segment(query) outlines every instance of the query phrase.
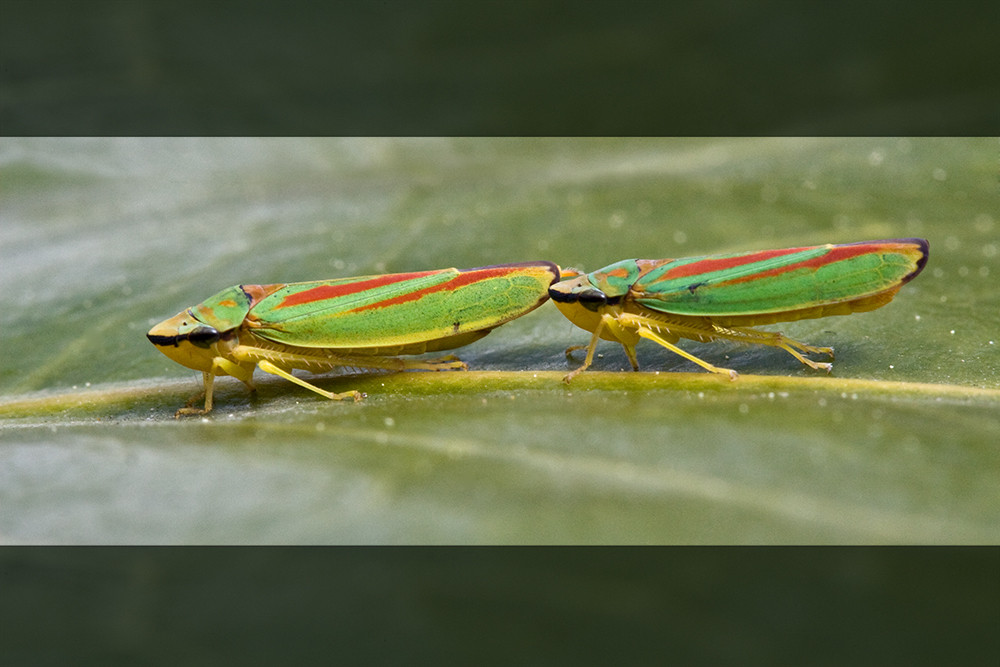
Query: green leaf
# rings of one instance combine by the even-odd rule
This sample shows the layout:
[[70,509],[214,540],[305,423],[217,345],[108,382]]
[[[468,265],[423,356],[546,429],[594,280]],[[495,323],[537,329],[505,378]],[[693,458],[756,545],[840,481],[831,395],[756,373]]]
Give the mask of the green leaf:
[[[1000,536],[1000,383],[996,139],[779,139],[9,139],[0,145],[2,355],[0,385],[0,538],[14,542],[77,543],[914,543],[995,543]],[[144,339],[150,326],[232,284],[299,281],[365,274],[545,259],[590,270],[629,257],[671,257],[905,236],[927,237],[931,248],[928,268],[887,306],[875,312],[762,327],[838,351],[832,376],[809,371],[780,350],[682,342],[686,350],[742,373],[737,382],[715,377],[651,344],[639,344],[640,373],[632,373],[620,348],[603,342],[593,368],[566,385],[566,348],[589,340],[548,304],[458,352],[471,372],[383,374],[348,373],[316,379],[324,389],[366,391],[363,402],[333,402],[279,380],[261,378],[255,395],[229,377],[219,380],[215,412],[205,418],[173,419],[174,411],[199,390],[200,376],[168,361]]]

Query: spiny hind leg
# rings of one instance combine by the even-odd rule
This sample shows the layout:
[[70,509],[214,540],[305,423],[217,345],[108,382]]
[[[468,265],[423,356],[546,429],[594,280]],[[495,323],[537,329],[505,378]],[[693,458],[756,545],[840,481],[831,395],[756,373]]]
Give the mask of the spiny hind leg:
[[339,367],[367,368],[394,371],[417,370],[430,370],[435,371],[455,369],[467,369],[467,365],[455,356],[446,356],[435,359],[423,360],[413,360],[396,357],[353,354],[305,354],[241,345],[231,351],[232,356],[243,362],[252,363],[265,372],[276,375],[333,400],[352,398],[357,401],[364,397],[363,393],[354,390],[338,394],[323,390],[291,373],[290,368],[300,368],[316,373],[326,372]]
[[256,365],[263,371],[278,376],[332,400],[342,400],[346,398],[351,398],[355,401],[361,400],[365,395],[359,391],[353,390],[341,393],[328,392],[300,378],[295,376],[290,372],[277,366],[271,362],[266,360],[259,360]]
[[789,338],[779,332],[767,332],[748,328],[736,327],[729,328],[715,326],[715,335],[720,338],[724,338],[741,342],[766,345],[780,348],[786,351],[802,363],[816,370],[823,370],[829,373],[832,369],[832,363],[826,362],[816,362],[804,356],[799,352],[828,355],[833,360],[834,352],[832,348],[808,345]]
[[636,331],[639,336],[652,341],[660,345],[686,359],[695,363],[711,372],[724,375],[728,375],[731,380],[737,380],[738,374],[735,370],[717,367],[689,353],[663,338],[655,332],[644,326],[639,326]]
[[398,359],[399,363],[403,364],[401,370],[430,370],[434,371],[455,370],[468,370],[468,365],[464,362],[454,355],[448,355],[439,358],[423,360]]
[[719,369],[684,352],[660,336],[665,328],[675,341],[677,336],[704,341],[723,339],[744,343],[766,345],[784,349],[802,363],[815,369],[830,371],[833,366],[829,363],[815,362],[803,356],[800,352],[823,354],[833,357],[833,348],[811,346],[791,339],[778,332],[769,332],[743,327],[725,327],[714,324],[707,320],[668,320],[664,318],[655,318],[634,314],[623,314],[620,319],[625,326],[635,327],[639,335],[650,339],[713,372],[729,373],[733,378],[736,372],[726,369]]
[[729,376],[733,381],[739,376],[735,370],[717,367],[685,351],[674,344],[681,336],[695,340],[706,341],[714,339],[710,323],[699,321],[692,322],[668,321],[663,318],[656,318],[634,313],[623,313],[618,316],[616,323],[616,330],[633,332],[632,336],[636,342],[640,337],[648,339],[711,372]]
[[[456,370],[468,370],[468,365],[456,356],[450,355],[437,358],[421,360],[389,356],[379,356],[339,354],[335,357],[327,358],[320,358],[316,365],[318,371],[329,370],[335,367],[344,367],[363,368],[396,371],[421,370],[435,371]],[[305,357],[300,356],[296,358],[304,361]]]

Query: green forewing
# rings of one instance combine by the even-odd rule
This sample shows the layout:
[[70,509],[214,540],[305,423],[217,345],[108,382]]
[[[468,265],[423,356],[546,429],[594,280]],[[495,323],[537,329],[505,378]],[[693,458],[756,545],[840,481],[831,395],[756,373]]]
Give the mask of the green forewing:
[[399,274],[377,275],[287,284],[260,301],[253,309],[253,315],[262,322],[272,326],[285,325],[297,322],[314,321],[318,318],[333,316],[372,306],[403,295],[415,293],[439,285],[455,278],[460,272],[456,269],[443,269],[432,271]]
[[927,257],[927,243],[920,239],[900,239],[853,244],[821,246],[662,261],[635,260],[642,276],[632,285],[631,294],[635,302],[645,307],[665,313],[700,316],[745,315],[782,312],[859,299],[892,289],[911,279],[922,269]]
[[249,313],[254,333],[266,339],[294,346],[349,349],[414,344],[472,332],[492,329],[541,305],[547,297],[547,287],[559,277],[558,267],[548,262],[534,262],[462,270],[452,269],[287,285],[261,300]]

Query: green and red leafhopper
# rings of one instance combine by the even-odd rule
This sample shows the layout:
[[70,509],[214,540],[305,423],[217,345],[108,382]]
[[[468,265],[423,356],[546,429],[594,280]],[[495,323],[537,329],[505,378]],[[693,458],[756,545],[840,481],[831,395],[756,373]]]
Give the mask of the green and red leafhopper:
[[294,368],[319,373],[342,367],[400,370],[434,370],[463,369],[467,366],[455,357],[426,360],[403,359],[399,357],[458,348],[487,335],[491,330],[540,306],[547,298],[547,288],[561,277],[559,267],[549,262],[527,262],[462,270],[448,269],[287,284],[233,286],[153,327],[146,336],[164,355],[188,368],[203,371],[204,408],[183,407],[177,414],[203,414],[211,411],[214,376],[223,375],[235,376],[253,390],[252,376],[255,368],[281,377],[331,399],[362,398],[359,392],[329,393],[290,373]]
[[711,365],[674,345],[682,338],[705,342],[721,339],[782,348],[808,367],[830,371],[833,364],[811,361],[801,353],[821,353],[833,358],[833,348],[810,346],[790,339],[781,334],[748,328],[757,325],[870,311],[889,303],[901,287],[920,273],[928,259],[928,243],[925,239],[908,238],[674,259],[650,260],[629,259],[556,283],[549,288],[549,296],[564,315],[576,325],[592,333],[589,345],[572,347],[566,352],[587,348],[584,364],[564,377],[567,382],[591,365],[599,338],[621,343],[633,368],[638,370],[635,347],[641,338],[651,340],[710,371],[737,377],[736,371]]

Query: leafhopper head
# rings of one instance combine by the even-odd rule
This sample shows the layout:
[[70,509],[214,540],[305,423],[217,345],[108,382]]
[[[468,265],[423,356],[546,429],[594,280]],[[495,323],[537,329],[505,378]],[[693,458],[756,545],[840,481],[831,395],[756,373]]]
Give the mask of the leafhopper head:
[[236,337],[236,329],[242,322],[260,293],[264,293],[272,286],[233,286],[225,289],[198,305],[187,309],[153,327],[147,334],[147,338],[168,358],[188,368],[211,373],[215,357],[224,356],[226,351],[220,347],[230,347]]
[[614,297],[610,298],[602,291],[591,284],[588,275],[583,275],[551,285],[549,289],[549,296],[557,304],[578,305],[595,312],[604,306],[615,303],[618,299]]
[[607,340],[615,340],[600,324],[603,310],[608,306],[620,303],[620,297],[610,297],[601,290],[592,285],[588,275],[584,274],[550,285],[548,292],[551,299],[561,313],[576,326],[590,332],[598,331],[600,336]]
[[213,357],[217,356],[214,348],[222,336],[217,329],[198,320],[189,309],[154,326],[147,334],[147,338],[165,355],[172,360],[186,367],[196,370],[207,372],[211,370]]

